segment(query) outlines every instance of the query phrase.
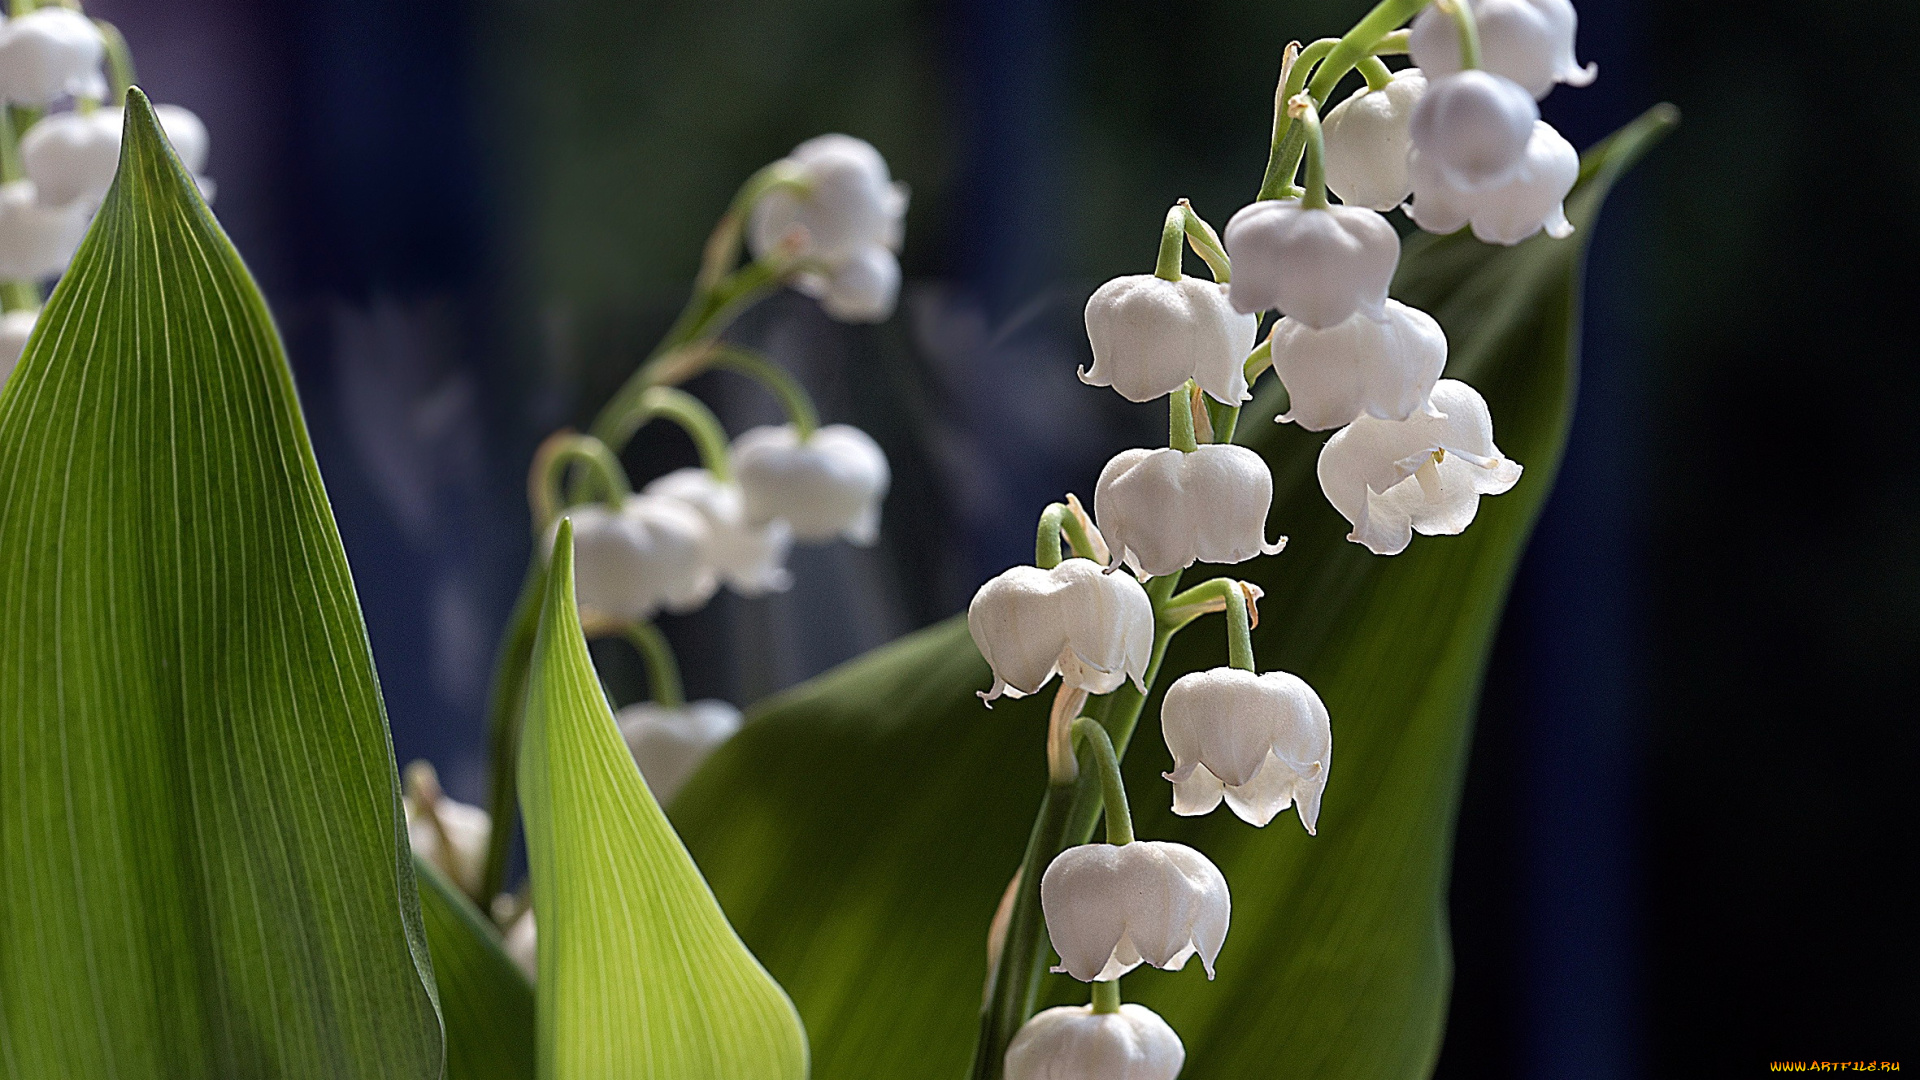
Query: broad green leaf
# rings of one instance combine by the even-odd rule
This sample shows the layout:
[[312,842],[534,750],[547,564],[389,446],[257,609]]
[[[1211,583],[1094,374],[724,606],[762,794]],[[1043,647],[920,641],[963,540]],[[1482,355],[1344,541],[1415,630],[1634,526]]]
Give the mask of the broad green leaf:
[[0,398],[0,944],[0,1071],[13,1077],[222,1078],[429,1078],[441,1075],[441,1037],[385,716],[361,617],[276,329],[245,267],[166,144],[146,99],[135,90],[128,102],[120,171],[93,228],[43,312],[26,354]]
[[539,939],[537,1012],[539,1075],[543,1080],[799,1080],[807,1075],[807,1039],[793,1004],[736,935],[701,874],[651,795],[621,737],[589,656],[575,603],[570,523],[563,523],[555,543],[529,677],[518,773]]
[[[1266,456],[1276,480],[1273,528],[1293,537],[1286,553],[1229,570],[1266,588],[1255,645],[1263,668],[1296,671],[1318,688],[1331,710],[1337,750],[1316,839],[1289,814],[1259,831],[1220,811],[1201,819],[1175,819],[1161,771],[1171,766],[1150,701],[1126,765],[1140,835],[1194,844],[1221,865],[1233,889],[1234,922],[1212,984],[1197,970],[1129,974],[1122,992],[1162,1013],[1188,1045],[1187,1076],[1421,1077],[1437,1056],[1451,978],[1445,900],[1452,833],[1481,674],[1511,576],[1553,477],[1571,414],[1582,240],[1533,239],[1511,249],[1485,246],[1462,234],[1410,241],[1395,295],[1438,316],[1453,346],[1448,374],[1471,381],[1490,401],[1500,447],[1529,470],[1513,493],[1483,500],[1478,520],[1461,537],[1416,539],[1406,555],[1382,559],[1343,539],[1349,528],[1320,495],[1313,468],[1323,436],[1272,423],[1280,395],[1271,385],[1242,419],[1241,440]],[[1043,735],[1048,694],[984,711],[972,695],[991,680],[959,619],[891,645],[774,701],[710,762],[677,801],[674,818],[743,936],[792,994],[814,1040],[815,1066],[823,1080],[965,1076],[978,1023],[989,918],[1021,855],[1044,784]],[[1610,182],[1673,118],[1659,109],[1589,154],[1568,214],[1589,235]],[[1177,638],[1159,682],[1226,662],[1222,620],[1208,617]],[[1086,987],[1056,976],[1046,990],[1053,1001],[1086,1001]]]
[[446,1080],[532,1080],[535,1075],[535,1012],[533,987],[519,967],[504,952],[498,931],[465,894],[430,863],[415,858],[415,871],[420,884],[421,908],[444,1020],[447,1046]]

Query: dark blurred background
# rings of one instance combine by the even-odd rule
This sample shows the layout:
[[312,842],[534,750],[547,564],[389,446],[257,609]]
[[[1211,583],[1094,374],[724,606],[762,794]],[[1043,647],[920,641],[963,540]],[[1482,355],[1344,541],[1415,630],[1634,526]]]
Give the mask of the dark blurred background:
[[[261,280],[284,330],[363,601],[402,759],[431,757],[457,797],[483,798],[483,705],[492,650],[528,552],[522,470],[541,435],[586,418],[657,337],[683,300],[702,238],[742,177],[808,135],[838,129],[871,139],[913,188],[902,313],[882,328],[837,328],[792,295],[764,305],[737,332],[803,375],[828,416],[875,432],[897,474],[880,547],[802,549],[793,593],[668,620],[694,693],[746,703],[961,607],[979,580],[1024,556],[1035,508],[1069,488],[1085,491],[1110,452],[1160,435],[1161,416],[1079,388],[1080,304],[1094,283],[1148,265],[1164,207],[1181,195],[1221,223],[1257,186],[1279,47],[1344,30],[1366,5],[1346,0],[1205,0],[1178,5],[1057,0],[418,0],[91,2],[88,10],[122,25],[154,97],[195,108],[212,130],[220,216]],[[1660,99],[1682,107],[1683,127],[1619,189],[1592,240],[1580,409],[1561,482],[1522,573],[1495,655],[1459,828],[1453,911],[1458,969],[1444,1077],[1748,1076],[1776,1058],[1912,1060],[1920,1008],[1913,893],[1915,727],[1920,691],[1920,488],[1914,479],[1920,364],[1913,326],[1920,120],[1909,84],[1911,0],[1826,4],[1581,0],[1581,55],[1602,65],[1595,87],[1552,94],[1545,115],[1583,147]],[[778,417],[771,400],[721,374],[695,385],[734,430]],[[648,430],[628,459],[640,478],[693,461],[677,434]]]

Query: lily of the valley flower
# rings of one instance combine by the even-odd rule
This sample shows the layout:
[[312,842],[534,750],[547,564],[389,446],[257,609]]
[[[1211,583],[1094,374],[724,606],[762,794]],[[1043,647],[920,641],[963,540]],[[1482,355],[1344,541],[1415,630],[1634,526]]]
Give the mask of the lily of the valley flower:
[[4,387],[21,358],[39,315],[38,309],[10,311],[0,315],[0,387]]
[[1127,575],[1105,573],[1100,565],[1083,558],[1069,558],[1048,571],[1032,566],[1015,566],[982,585],[969,605],[968,624],[971,636],[994,673],[993,687],[980,695],[989,702],[1001,696],[1018,697],[1035,693],[1058,673],[1065,685],[1097,695],[1114,691],[1129,677],[1145,693],[1144,677],[1152,649],[1155,622],[1152,603],[1139,583]]
[[680,500],[702,514],[709,529],[705,555],[707,563],[733,591],[750,598],[790,588],[792,578],[785,565],[791,542],[791,529],[787,522],[778,519],[758,524],[748,522],[742,491],[736,484],[720,482],[708,469],[693,467],[673,471],[645,485],[644,495]]
[[0,280],[33,280],[60,273],[65,270],[87,229],[90,212],[85,206],[54,207],[39,202],[34,184],[28,179],[0,185]]
[[[1579,66],[1574,47],[1577,16],[1571,0],[1461,0],[1470,4],[1477,27],[1483,67],[1520,85],[1537,99],[1545,97],[1557,82],[1579,87],[1591,84],[1597,76],[1597,65]],[[1413,22],[1408,46],[1414,63],[1437,78],[1460,70],[1459,37],[1452,17],[1430,6]]]
[[824,274],[801,274],[794,283],[798,290],[819,300],[823,311],[836,321],[854,324],[883,322],[890,317],[897,304],[901,281],[901,272],[897,255],[887,248],[871,245],[853,254]]
[[1272,477],[1264,460],[1252,450],[1234,445],[1208,444],[1186,453],[1176,449],[1131,449],[1114,456],[1104,468],[1095,488],[1095,514],[1099,530],[1119,561],[1131,566],[1142,579],[1174,573],[1198,561],[1220,564],[1238,563],[1262,554],[1277,554],[1286,542],[1265,543],[1266,519],[1272,496]]
[[99,99],[105,96],[106,84],[100,68],[105,54],[104,42],[96,26],[78,11],[58,5],[40,7],[0,25],[0,101],[42,108],[65,96]]
[[1376,554],[1393,555],[1405,549],[1415,531],[1425,535],[1457,535],[1473,521],[1481,495],[1503,494],[1518,481],[1523,467],[1504,457],[1494,443],[1490,411],[1479,393],[1463,382],[1443,378],[1436,384],[1430,397],[1440,416],[1417,415],[1400,422],[1362,418],[1335,434],[1321,451],[1317,472],[1325,496],[1354,527],[1348,539],[1364,545]]
[[1387,86],[1376,91],[1364,85],[1328,112],[1323,120],[1326,185],[1347,204],[1385,212],[1400,206],[1412,190],[1406,162],[1411,143],[1410,126],[1414,109],[1427,87],[1427,79],[1419,67],[1396,72]]
[[1092,369],[1079,371],[1080,380],[1093,386],[1110,386],[1130,401],[1148,402],[1168,395],[1191,379],[1216,400],[1235,406],[1250,397],[1243,366],[1257,334],[1258,316],[1236,312],[1229,302],[1227,286],[1189,276],[1173,282],[1148,274],[1122,276],[1106,282],[1090,297],[1085,310],[1085,323],[1094,358]]
[[486,810],[448,798],[441,789],[432,766],[423,760],[408,765],[403,802],[412,852],[432,864],[469,895],[478,895],[491,833],[490,816]]
[[1300,819],[1308,834],[1314,834],[1331,758],[1330,716],[1317,693],[1301,678],[1285,672],[1256,673],[1225,667],[1184,675],[1168,689],[1161,712],[1163,733],[1176,767],[1164,776],[1173,782],[1173,811],[1182,816],[1198,816],[1212,811],[1224,800],[1237,817],[1262,827],[1289,806],[1297,804]]
[[1579,177],[1579,157],[1572,145],[1545,121],[1536,121],[1521,165],[1505,183],[1483,191],[1463,192],[1453,189],[1439,170],[1417,151],[1412,154],[1413,198],[1407,208],[1410,217],[1425,231],[1445,234],[1471,224],[1474,235],[1484,242],[1511,245],[1542,231],[1559,240],[1575,231],[1565,215],[1563,200]]
[[534,912],[529,909],[521,913],[509,927],[503,936],[502,947],[510,959],[519,967],[529,980],[538,980],[538,935]]
[[1384,318],[1383,307],[1400,252],[1400,242],[1392,226],[1376,211],[1356,206],[1303,207],[1299,199],[1257,201],[1235,213],[1224,231],[1224,243],[1235,269],[1228,292],[1234,309],[1247,314],[1272,308],[1321,330],[1335,326],[1358,312],[1376,319]]
[[754,208],[747,232],[748,247],[757,258],[783,251],[816,267],[798,276],[795,287],[821,300],[827,315],[844,322],[878,322],[890,315],[898,297],[900,273],[896,254],[900,247],[908,192],[905,184],[891,180],[885,160],[871,144],[847,135],[828,134],[803,142],[785,159],[804,190],[777,188],[764,195]]
[[788,521],[796,541],[826,542],[840,535],[860,547],[874,543],[878,536],[880,504],[890,485],[890,471],[884,453],[867,433],[847,425],[831,425],[817,429],[804,443],[799,440],[793,425],[754,427],[734,440],[730,455],[743,496],[747,522]]
[[673,707],[651,702],[630,703],[615,715],[620,731],[655,799],[662,804],[669,803],[702,762],[723,743],[741,729],[741,712],[727,702],[709,699]]
[[1429,394],[1445,366],[1448,342],[1439,324],[1429,314],[1390,299],[1385,302],[1385,319],[1379,322],[1359,314],[1334,327],[1320,330],[1288,317],[1279,320],[1272,335],[1272,367],[1289,392],[1289,410],[1275,420],[1296,423],[1308,430],[1326,430],[1341,427],[1364,415],[1399,421],[1429,407]]
[[1209,977],[1228,931],[1231,904],[1227,882],[1214,864],[1195,849],[1173,842],[1137,841],[1125,844],[1088,844],[1069,848],[1052,860],[1041,881],[1041,901],[1049,936],[1063,963],[1053,969],[1085,982],[1114,980],[1143,962],[1168,970],[1178,970],[1197,952]]
[[1091,1006],[1060,1006],[1044,1010],[1027,1021],[1009,1044],[1004,1061],[1005,1080],[1175,1080],[1184,1064],[1184,1048],[1177,1034],[1162,1018],[1143,1006],[1126,1002],[1114,1013],[1096,1013]]
[[650,617],[660,610],[689,611],[703,604],[717,588],[717,576],[706,561],[710,530],[700,513],[679,500],[647,495],[628,496],[618,512],[599,504],[576,506],[565,512],[573,522],[577,600],[584,613],[622,624]]
[[[123,109],[105,106],[86,113],[77,111],[54,114],[35,123],[20,140],[20,151],[24,172],[35,184],[39,200],[51,206],[64,206],[77,202],[93,206],[103,200],[117,169],[124,121]],[[191,111],[176,105],[157,105],[154,112],[183,166],[197,178],[205,170],[210,142],[205,124]]]
[[1534,98],[1518,83],[1481,69],[1471,69],[1443,77],[1433,76],[1415,108],[1410,125],[1411,146],[1451,189],[1462,192],[1484,191],[1505,184],[1525,160],[1525,152],[1539,114]]

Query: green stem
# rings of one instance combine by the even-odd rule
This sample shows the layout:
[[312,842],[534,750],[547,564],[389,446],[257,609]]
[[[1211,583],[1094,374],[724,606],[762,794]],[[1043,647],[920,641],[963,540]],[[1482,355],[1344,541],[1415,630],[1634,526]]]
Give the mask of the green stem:
[[795,164],[784,158],[763,167],[744,182],[704,245],[702,265],[696,280],[696,290],[711,291],[721,283],[738,257],[745,228],[758,201],[772,190],[783,188],[803,193],[810,191],[810,186],[798,177]]
[[112,105],[123,107],[126,101],[127,90],[137,82],[130,48],[124,37],[115,25],[105,20],[94,19],[94,24],[102,36],[109,78],[109,101]]
[[1410,51],[1410,42],[1411,32],[1410,28],[1403,28],[1383,36],[1369,51],[1370,56],[1405,55]]
[[1235,581],[1226,591],[1226,606],[1229,664],[1236,669],[1252,672],[1257,671],[1252,644],[1249,606],[1246,591]]
[[1074,555],[1096,560],[1096,550],[1081,518],[1066,503],[1056,502],[1048,505],[1041,514],[1036,533],[1035,566],[1049,570],[1059,565],[1066,556],[1062,543],[1063,531]]
[[1198,449],[1192,414],[1192,395],[1195,386],[1190,379],[1186,384],[1169,395],[1169,447],[1185,452],[1192,452]]
[[704,467],[723,483],[732,479],[727,436],[717,417],[697,398],[675,387],[656,386],[645,389],[627,411],[608,419],[608,429],[613,437],[609,445],[624,446],[638,429],[654,418],[668,419],[682,427],[695,443]]
[[1393,74],[1376,55],[1369,55],[1362,58],[1357,66],[1366,81],[1370,91],[1382,91],[1392,82]]
[[1435,4],[1454,21],[1458,34],[1462,70],[1475,69],[1481,66],[1481,54],[1476,19],[1468,0],[1443,0]]
[[1093,982],[1091,992],[1091,1009],[1096,1014],[1110,1014],[1119,1013],[1121,1001],[1118,978],[1113,980]]
[[1289,114],[1304,132],[1307,146],[1305,188],[1301,203],[1305,209],[1324,209],[1329,206],[1325,177],[1324,159],[1325,155],[1324,139],[1317,109],[1310,98],[1303,96],[1290,103]]
[[1214,228],[1192,209],[1190,201],[1182,198],[1176,206],[1182,213],[1183,226],[1188,242],[1207,265],[1215,281],[1222,284],[1230,283],[1231,277],[1231,263],[1220,237]]
[[1112,845],[1123,845],[1133,842],[1134,834],[1124,782],[1115,750],[1105,728],[1096,720],[1083,716],[1072,721],[1072,737],[1085,747],[1090,761],[1082,765],[1083,771],[1090,766],[1097,773],[1101,787],[1102,809],[1106,824],[1107,842]]
[[[529,473],[529,501],[536,534],[543,537],[566,504],[576,505],[586,499],[585,491],[598,489],[597,497],[617,509],[631,492],[629,481],[619,461],[603,443],[592,436],[563,431],[550,436],[537,450]],[[580,480],[573,488],[575,497],[568,503],[565,498],[567,472],[574,465],[584,466]]]
[[1185,220],[1181,205],[1177,205],[1169,210],[1164,220],[1156,267],[1154,274],[1160,279],[1177,283],[1182,277],[1181,267],[1184,250]]
[[501,893],[517,822],[517,756],[529,668],[544,593],[546,558],[537,545],[497,656],[489,702],[491,776],[489,805],[492,825],[478,900],[483,910],[490,910],[491,901]]
[[798,441],[805,443],[819,427],[818,412],[809,394],[794,376],[757,351],[729,343],[721,343],[716,346],[708,363],[711,367],[734,371],[753,379],[777,396],[795,429]]
[[1216,444],[1226,444],[1232,442],[1241,408],[1239,405],[1229,405],[1213,400],[1209,395],[1204,401],[1212,431],[1212,442]]
[[626,638],[640,655],[646,669],[649,692],[654,702],[669,708],[681,708],[686,702],[679,667],[671,647],[663,633],[652,622],[640,621],[626,627]]

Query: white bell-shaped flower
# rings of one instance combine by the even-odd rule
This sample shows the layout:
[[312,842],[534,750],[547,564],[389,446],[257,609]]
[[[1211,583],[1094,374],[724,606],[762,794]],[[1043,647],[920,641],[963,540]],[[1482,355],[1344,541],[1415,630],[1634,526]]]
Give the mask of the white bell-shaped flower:
[[1429,408],[1428,396],[1443,370],[1447,355],[1447,338],[1438,323],[1429,314],[1390,299],[1386,302],[1384,322],[1357,315],[1334,327],[1320,331],[1292,318],[1282,318],[1271,336],[1273,367],[1289,394],[1289,410],[1275,419],[1315,431],[1339,428],[1364,415],[1397,421]]
[[0,100],[24,106],[43,108],[66,96],[99,100],[105,96],[107,87],[101,69],[105,54],[104,42],[95,24],[79,12],[61,5],[37,8],[0,26]]
[[741,711],[725,701],[708,699],[673,708],[651,702],[630,703],[615,714],[619,729],[655,799],[663,805],[670,802],[691,775],[710,754],[742,728]]
[[520,914],[503,935],[502,946],[504,952],[521,970],[529,980],[538,980],[538,935],[534,912],[529,909]]
[[1480,192],[1506,183],[1525,161],[1527,145],[1539,116],[1534,98],[1517,83],[1479,68],[1441,77],[1430,74],[1429,86],[1415,107],[1410,128],[1412,147],[1453,189],[1462,192]]
[[1213,863],[1195,849],[1173,842],[1139,841],[1121,845],[1091,843],[1070,848],[1053,859],[1041,881],[1041,904],[1051,942],[1063,963],[1053,969],[1085,982],[1113,980],[1143,962],[1168,970],[1178,970],[1197,952],[1208,975],[1228,933],[1231,897],[1224,877]]
[[38,309],[7,312],[0,315],[0,388],[4,387],[22,356],[38,317]]
[[63,207],[45,205],[39,201],[34,183],[28,179],[0,185],[0,280],[35,280],[64,272],[90,223],[90,208],[79,205]]
[[[1579,65],[1574,48],[1577,16],[1571,0],[1469,0],[1478,30],[1482,68],[1518,83],[1537,99],[1544,98],[1557,82],[1579,87],[1591,84],[1597,76],[1597,64]],[[1437,78],[1460,71],[1459,37],[1454,20],[1431,5],[1413,23],[1408,47],[1414,63]]]
[[484,809],[452,799],[443,793],[430,765],[417,761],[407,769],[407,789],[403,802],[412,853],[439,869],[470,896],[479,894],[491,833],[490,815]]
[[871,437],[855,427],[837,424],[818,428],[806,442],[799,441],[796,428],[790,425],[757,427],[744,432],[732,443],[731,458],[743,496],[747,521],[762,523],[778,519],[789,521],[794,539],[804,542],[826,542],[840,535],[856,545],[871,545],[878,537],[880,504],[890,485],[890,471],[884,453]]
[[662,609],[679,612],[698,608],[717,590],[717,576],[706,560],[710,530],[701,514],[680,500],[648,495],[629,496],[617,513],[602,504],[579,505],[564,512],[574,525],[576,597],[585,615],[623,623],[649,618]]
[[789,246],[795,255],[829,266],[840,264],[872,245],[898,250],[908,195],[906,185],[891,180],[885,159],[870,143],[844,134],[827,134],[802,142],[786,159],[809,190],[804,193],[779,188],[768,193],[754,207],[746,234],[749,248],[757,258]]
[[1115,1013],[1095,1013],[1091,1005],[1050,1007],[1026,1021],[1009,1045],[1004,1060],[1004,1080],[1176,1080],[1185,1060],[1184,1046],[1172,1028],[1154,1012],[1136,1003],[1123,1003]]
[[[95,205],[102,201],[117,170],[124,120],[123,109],[105,106],[89,113],[69,112],[48,116],[29,129],[19,144],[23,167],[43,204],[63,206],[76,202]],[[205,168],[209,150],[209,137],[204,123],[191,111],[176,105],[156,105],[155,114],[182,164],[197,177]],[[203,188],[212,182],[198,178]]]
[[1173,783],[1173,812],[1187,817],[1209,813],[1224,801],[1239,818],[1262,827],[1289,806],[1297,804],[1299,818],[1309,834],[1314,834],[1331,758],[1330,716],[1317,693],[1301,678],[1285,672],[1258,673],[1223,667],[1181,676],[1167,691],[1161,710],[1162,730],[1176,767],[1164,776]]
[[1413,188],[1407,173],[1407,158],[1411,143],[1410,126],[1413,112],[1428,83],[1424,74],[1418,67],[1396,72],[1387,86],[1377,91],[1364,85],[1328,112],[1322,121],[1325,150],[1325,174],[1327,186],[1346,204],[1387,212],[1401,205]]
[[1441,416],[1420,415],[1399,422],[1363,417],[1334,435],[1318,457],[1318,478],[1328,500],[1354,527],[1348,539],[1364,545],[1376,554],[1391,555],[1404,551],[1414,531],[1427,535],[1457,535],[1474,520],[1481,495],[1503,494],[1518,481],[1523,467],[1504,457],[1494,443],[1490,411],[1479,393],[1463,382],[1444,378],[1435,385],[1430,399]]
[[1474,235],[1484,242],[1513,245],[1543,230],[1556,240],[1571,235],[1574,229],[1564,212],[1564,199],[1579,177],[1580,157],[1570,143],[1545,121],[1536,121],[1522,165],[1504,185],[1478,192],[1460,192],[1450,187],[1441,173],[1416,151],[1409,166],[1414,179],[1413,199],[1407,206],[1408,215],[1425,231],[1445,234],[1471,223]]
[[647,484],[642,494],[680,500],[702,514],[709,529],[706,561],[730,589],[744,596],[755,597],[788,589],[793,581],[785,565],[791,545],[791,527],[780,519],[754,524],[747,519],[743,494],[737,484],[721,482],[705,468],[691,467],[673,471]]
[[1383,307],[1400,252],[1399,237],[1384,217],[1374,210],[1351,206],[1304,208],[1298,199],[1257,201],[1235,213],[1222,235],[1234,268],[1229,294],[1233,308],[1248,314],[1272,308],[1321,329],[1338,325],[1358,311],[1374,319],[1384,318]]
[[1191,379],[1222,404],[1237,405],[1250,397],[1243,368],[1258,332],[1258,315],[1237,313],[1229,301],[1227,286],[1193,277],[1170,281],[1147,274],[1122,276],[1104,283],[1087,301],[1084,320],[1094,359],[1092,369],[1079,371],[1080,380],[1092,386],[1110,386],[1130,401],[1145,402],[1165,397]]
[[802,274],[795,279],[795,288],[819,300],[823,311],[835,321],[853,324],[880,323],[890,317],[897,304],[901,281],[899,258],[887,247],[874,244],[863,247],[823,274]]
[[1098,564],[1083,558],[1068,558],[1049,571],[1032,566],[1016,566],[991,579],[978,590],[968,608],[969,633],[994,673],[993,687],[980,695],[989,702],[1001,696],[1019,697],[1035,693],[1058,673],[1066,685],[1097,695],[1115,691],[1128,677],[1144,692],[1144,677],[1153,646],[1154,618],[1152,604],[1141,585],[1128,575],[1105,572]]
[[1279,553],[1286,541],[1268,544],[1264,535],[1272,494],[1272,476],[1263,458],[1248,448],[1225,444],[1207,444],[1190,453],[1168,448],[1123,450],[1103,468],[1095,489],[1095,518],[1116,560],[1130,566],[1143,578],[1172,574],[1199,561],[1220,564],[1239,563],[1259,555]]

